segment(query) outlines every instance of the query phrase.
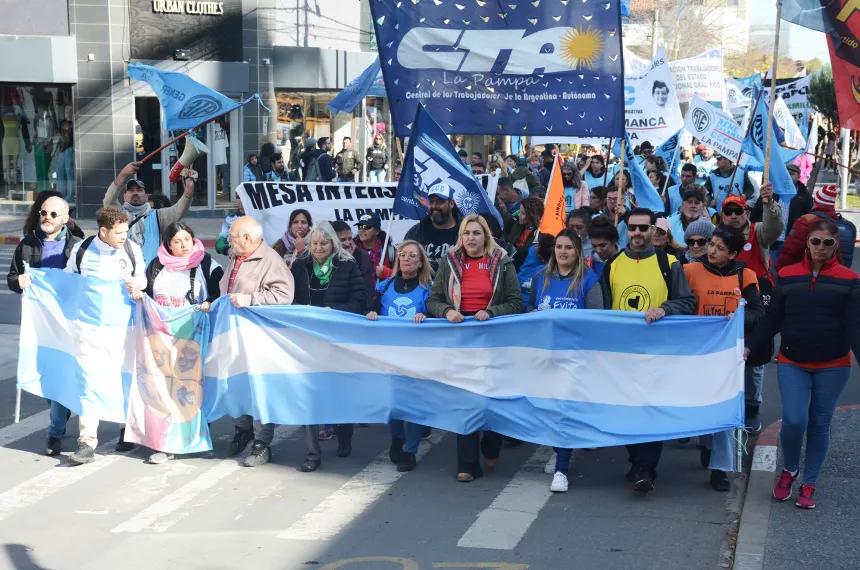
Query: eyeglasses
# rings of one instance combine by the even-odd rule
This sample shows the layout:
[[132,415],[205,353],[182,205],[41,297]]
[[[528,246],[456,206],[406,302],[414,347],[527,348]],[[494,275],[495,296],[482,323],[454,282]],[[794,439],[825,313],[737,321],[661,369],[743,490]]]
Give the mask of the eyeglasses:
[[651,224],[628,224],[628,230],[630,231],[634,231],[638,230],[640,232],[646,232],[651,228]]
[[708,242],[708,240],[701,238],[692,238],[686,240],[686,244],[689,246],[701,247],[705,246]]
[[42,217],[46,217],[50,216],[50,218],[55,219],[61,215],[60,213],[53,211],[48,211],[43,209],[39,211],[40,216]]
[[743,209],[739,208],[730,208],[732,207],[723,209],[723,214],[729,216],[738,216],[743,215],[744,211]]
[[809,239],[809,244],[813,246],[821,246],[822,244],[826,247],[831,247],[835,245],[836,241],[834,238],[826,238],[822,239],[820,238],[814,237]]

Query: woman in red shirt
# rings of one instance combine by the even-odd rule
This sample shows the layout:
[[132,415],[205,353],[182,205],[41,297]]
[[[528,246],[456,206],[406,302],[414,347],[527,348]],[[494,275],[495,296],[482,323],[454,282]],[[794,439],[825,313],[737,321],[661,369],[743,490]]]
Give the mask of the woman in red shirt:
[[[428,303],[428,309],[433,316],[446,318],[450,323],[462,323],[467,316],[473,316],[478,321],[485,321],[493,317],[522,312],[523,306],[517,274],[512,261],[493,239],[486,221],[479,215],[473,214],[465,217],[460,224],[457,245],[449,250],[445,259],[440,262]],[[483,475],[479,459],[479,446],[484,456],[486,469],[491,470],[496,466],[502,442],[500,434],[490,431],[478,431],[465,435],[458,435],[457,445],[458,455],[458,481],[469,482]]]

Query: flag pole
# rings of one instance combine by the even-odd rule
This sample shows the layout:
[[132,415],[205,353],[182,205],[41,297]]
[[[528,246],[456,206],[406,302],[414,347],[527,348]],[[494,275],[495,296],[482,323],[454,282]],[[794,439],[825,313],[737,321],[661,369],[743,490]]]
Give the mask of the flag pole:
[[625,138],[620,140],[620,168],[619,172],[625,177],[625,181],[622,183],[622,187],[617,189],[617,195],[616,210],[614,216],[614,225],[617,226],[619,222],[619,216],[617,206],[624,201],[626,207],[626,180],[629,175],[625,173],[624,164],[626,149],[625,150],[626,142],[626,135]]
[[391,227],[393,219],[393,214],[389,217],[386,229],[386,236],[383,245],[380,257],[379,267],[383,267],[386,257],[387,253],[387,249],[390,238]]
[[[754,120],[755,114],[763,92],[761,89],[757,95],[755,102],[751,108],[749,120],[745,134],[745,138],[748,137],[751,131]],[[740,164],[741,158],[743,155],[743,146],[739,151],[738,158],[727,188],[727,189],[730,194]],[[770,70],[765,72],[763,79],[767,79]],[[771,79],[772,84],[775,84],[775,80]]]
[[[775,29],[771,84],[770,88],[768,113],[766,129],[766,146],[763,176],[762,180],[764,184],[768,183],[770,171],[770,159],[772,151],[773,128],[772,127],[773,113],[776,95],[776,80],[779,52],[779,45],[781,21],[781,16],[783,1],[777,0],[777,5]],[[761,198],[764,204],[770,203],[770,199]]]
[[604,189],[606,188],[609,169],[609,159],[611,154],[614,141],[614,137],[610,137],[606,155],[604,162],[604,171],[605,169],[604,176],[603,185]]
[[[679,151],[673,154],[673,158],[667,174],[666,179],[664,182],[663,187],[661,194],[665,201],[665,196],[668,185],[669,180],[674,170],[674,166],[681,152]],[[680,144],[680,136],[679,138],[678,144]]]

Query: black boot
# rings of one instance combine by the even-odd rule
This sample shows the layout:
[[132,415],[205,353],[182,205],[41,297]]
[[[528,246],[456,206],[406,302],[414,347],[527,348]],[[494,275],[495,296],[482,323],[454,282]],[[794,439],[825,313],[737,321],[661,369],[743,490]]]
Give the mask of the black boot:
[[724,471],[713,469],[710,474],[710,485],[714,491],[723,492],[729,491],[731,486],[726,473]]
[[228,457],[232,457],[242,453],[250,442],[254,440],[254,433],[253,428],[245,429],[235,427],[235,434],[228,450]]
[[403,449],[405,442],[403,439],[397,438],[392,438],[389,451],[389,458],[393,464],[400,464],[404,454]]
[[125,428],[120,428],[120,434],[119,439],[114,449],[118,452],[127,452],[132,450],[136,447],[135,444],[127,442],[124,439]]

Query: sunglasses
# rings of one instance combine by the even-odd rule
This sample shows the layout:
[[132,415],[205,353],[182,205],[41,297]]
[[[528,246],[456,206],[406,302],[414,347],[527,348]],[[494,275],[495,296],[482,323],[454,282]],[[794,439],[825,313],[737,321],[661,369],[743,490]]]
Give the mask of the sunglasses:
[[707,240],[703,238],[694,238],[690,239],[687,239],[686,242],[688,246],[691,246],[702,247],[706,245],[708,240]]
[[813,246],[819,246],[823,244],[826,247],[831,247],[835,245],[836,241],[834,238],[826,238],[822,239],[820,238],[814,237],[809,239],[809,244]]
[[376,226],[363,224],[358,226],[358,229],[361,230],[375,229],[375,227]]
[[725,208],[723,211],[724,214],[730,216],[739,216],[743,214],[745,210],[738,208]]
[[657,227],[655,227],[655,230],[657,234],[663,236],[663,235],[667,235],[668,231]]
[[634,231],[638,230],[640,232],[646,232],[651,228],[651,224],[629,224],[628,226],[628,230],[630,231]]
[[38,211],[41,217],[46,217],[50,216],[50,218],[55,219],[61,215],[60,213],[52,211],[43,210]]

